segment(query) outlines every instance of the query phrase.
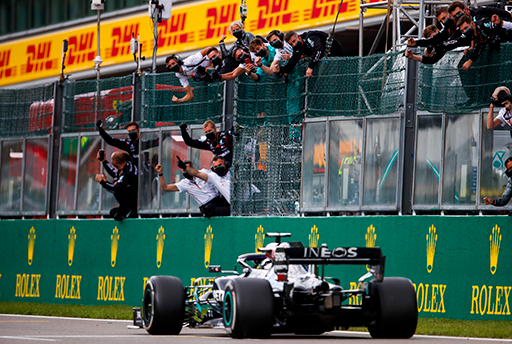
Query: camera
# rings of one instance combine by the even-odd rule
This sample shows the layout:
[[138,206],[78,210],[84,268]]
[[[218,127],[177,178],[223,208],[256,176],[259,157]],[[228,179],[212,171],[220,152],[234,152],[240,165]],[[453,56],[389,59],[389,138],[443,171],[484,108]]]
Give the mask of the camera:
[[97,158],[101,161],[103,161],[105,158],[105,151],[102,149],[100,149],[98,153],[99,154],[99,158]]

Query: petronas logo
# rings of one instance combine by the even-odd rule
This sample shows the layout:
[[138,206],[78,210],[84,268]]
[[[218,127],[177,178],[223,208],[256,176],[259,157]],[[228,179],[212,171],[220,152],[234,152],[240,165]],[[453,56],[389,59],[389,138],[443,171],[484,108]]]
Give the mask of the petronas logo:
[[[371,226],[367,228],[367,232],[365,235],[366,247],[372,248],[375,247],[376,240],[377,236],[375,231],[375,227],[373,225],[369,225]],[[367,271],[371,270],[369,265],[366,265]]]
[[165,238],[165,235],[163,226],[162,226],[158,229],[158,233],[156,237],[157,243],[157,255],[156,264],[159,269],[161,267],[163,251]]
[[492,230],[492,234],[490,236],[490,270],[493,275],[494,275],[497,269],[497,267],[499,252],[501,243],[501,239],[502,237],[500,233],[500,229],[501,228],[496,225]]
[[111,266],[114,267],[115,267],[116,263],[118,247],[119,239],[120,237],[118,227],[117,229],[117,225],[113,230],[113,232],[111,236]]
[[437,240],[436,228],[435,228],[433,224],[430,228],[429,226],[429,232],[426,237],[427,265],[427,269],[428,273],[431,273],[433,266],[434,259]]
[[318,229],[315,224],[311,229],[311,232],[309,236],[309,247],[315,248],[318,247],[319,238]]
[[33,256],[35,241],[36,238],[35,229],[34,227],[31,227],[28,237],[28,264],[31,265],[33,261]]
[[264,243],[265,236],[264,232],[264,228],[260,225],[257,230],[257,232],[255,235],[255,252],[258,252],[258,248],[263,247]]
[[70,232],[68,236],[68,265],[72,267],[76,239],[77,237],[75,227],[74,229],[74,225],[70,230]]
[[205,242],[205,267],[208,268],[210,264],[211,250],[212,249],[213,237],[212,227],[209,225],[204,236]]

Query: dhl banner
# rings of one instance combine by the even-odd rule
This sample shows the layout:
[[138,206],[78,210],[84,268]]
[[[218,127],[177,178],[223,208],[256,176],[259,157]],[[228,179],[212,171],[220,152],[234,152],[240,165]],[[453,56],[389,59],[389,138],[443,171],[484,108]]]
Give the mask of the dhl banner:
[[[36,36],[0,44],[0,86],[57,76],[60,72],[62,55],[62,41],[67,38],[69,46],[65,62],[65,73],[69,74],[94,68],[94,59],[97,54],[97,29],[96,22],[83,26]],[[188,5],[177,5],[173,7],[171,19],[159,24],[158,56],[164,56],[171,53],[184,52],[217,45],[221,35],[226,34],[229,38],[226,42],[234,41],[228,31],[230,23],[239,19],[239,0],[218,0],[201,2]],[[281,0],[247,0],[248,17],[245,23],[246,29],[254,34],[265,35],[273,29],[279,29],[284,32],[291,30],[301,30],[334,23],[339,6],[340,0],[305,0],[301,1]],[[153,20],[145,13],[101,21],[100,34],[100,55],[103,61],[102,67],[134,61],[134,57],[130,52],[130,42],[132,34],[139,35],[142,44],[142,54],[147,59],[152,57],[153,49]],[[359,19],[359,0],[344,0],[337,22]],[[384,10],[371,10],[364,16],[372,16],[383,14]]]

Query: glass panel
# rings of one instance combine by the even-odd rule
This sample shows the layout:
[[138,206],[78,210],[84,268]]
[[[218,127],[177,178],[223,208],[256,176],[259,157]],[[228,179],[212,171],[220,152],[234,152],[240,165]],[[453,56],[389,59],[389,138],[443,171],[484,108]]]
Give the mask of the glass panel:
[[439,186],[442,146],[442,115],[435,116],[418,116],[418,131],[416,147],[414,201],[414,205],[428,205],[437,207],[438,203]]
[[23,208],[23,212],[34,211],[45,212],[46,208],[46,193],[48,166],[48,139],[33,139],[27,140],[26,147],[26,155],[24,175],[24,185]]
[[50,24],[54,24],[62,22],[66,20],[66,9],[68,5],[68,4],[62,1],[50,1]]
[[66,137],[62,139],[62,151],[60,159],[59,178],[59,186],[57,210],[61,211],[72,210],[74,209],[74,199],[76,180],[77,157],[78,149],[78,138],[74,137]]
[[20,0],[16,1],[16,31],[21,31],[29,29],[28,25],[29,23],[29,11],[30,7],[27,0]]
[[475,205],[476,199],[476,190],[478,162],[479,122],[479,117],[476,113],[469,115],[453,115],[447,116],[443,180],[443,205]]
[[399,160],[398,162],[399,149],[400,127],[400,122],[397,117],[396,119],[368,119],[367,124],[366,149],[364,178],[364,205],[396,205],[396,198]]
[[[179,130],[175,130],[171,132],[171,137],[166,139],[162,142],[162,150],[161,163],[163,167],[163,172],[165,180],[169,184],[177,183],[183,178],[182,174],[182,170],[177,167],[177,155],[183,160],[188,160],[188,146],[184,143]],[[175,212],[181,210],[186,213],[188,203],[187,198],[188,196],[186,192],[181,193],[177,192],[162,192],[161,203],[161,209]]]
[[[139,170],[140,174],[139,194],[140,198],[139,199],[140,209],[153,210],[158,210],[158,191],[160,187],[157,174],[154,168],[159,163],[158,146],[145,149],[142,148],[140,155],[140,166]],[[148,133],[140,133],[143,148],[145,146],[143,142],[152,142],[158,138],[159,133],[155,132],[150,132]]]
[[81,136],[79,150],[80,148],[80,156],[78,180],[78,187],[77,210],[84,211],[97,212],[99,209],[99,191],[101,187],[94,179],[96,174],[100,174],[100,163],[96,158],[96,153],[101,147],[101,136]]
[[37,28],[42,26],[47,25],[47,17],[48,5],[49,5],[47,0],[31,0],[33,1],[32,8],[32,24],[31,28]]
[[[485,130],[483,135],[484,141],[482,166],[481,181],[481,195],[480,203],[483,204],[483,197],[498,198],[502,193],[508,181],[508,179],[504,172],[505,168],[504,163],[508,158],[512,156],[511,131],[506,127],[501,127],[501,126],[493,130]],[[487,110],[483,113],[486,114]]]
[[23,145],[22,140],[11,141],[10,140],[1,142],[1,156],[0,201],[0,212],[20,212],[20,202],[22,182]]
[[330,122],[329,149],[329,184],[328,207],[356,206],[359,207],[359,188],[361,168],[362,141],[363,129],[362,131],[363,120],[353,120],[349,121],[338,121]]
[[302,207],[306,209],[317,207],[324,207],[325,203],[325,168],[326,146],[326,125],[324,121],[317,123],[307,123],[304,131],[303,168],[303,184]]

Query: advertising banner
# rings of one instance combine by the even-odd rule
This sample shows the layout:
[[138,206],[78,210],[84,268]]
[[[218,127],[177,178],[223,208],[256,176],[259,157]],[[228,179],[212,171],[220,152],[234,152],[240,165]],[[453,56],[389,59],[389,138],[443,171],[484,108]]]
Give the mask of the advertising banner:
[[[24,220],[0,221],[0,249],[2,256],[0,263],[0,300],[66,304],[125,304],[141,307],[144,284],[151,275],[171,275],[179,277],[185,285],[191,285],[196,277],[216,277],[206,271],[209,265],[220,265],[226,270],[233,270],[238,255],[252,252],[274,240],[266,235],[270,232],[289,232],[292,236],[287,241],[301,241],[305,246],[318,247],[325,243],[331,249],[337,247],[380,247],[386,258],[385,277],[398,276],[410,278],[416,290],[420,317],[434,317],[473,320],[511,320],[510,301],[512,286],[512,252],[505,249],[512,238],[507,228],[510,224],[510,217],[451,217],[407,216],[365,217],[297,218],[218,218],[214,219],[190,218],[126,220],[120,223],[110,220]],[[325,275],[340,278],[342,288],[355,288],[359,277],[366,273],[368,268],[364,266],[327,266]],[[362,301],[355,298],[346,301],[353,304]]]
[[[65,61],[65,75],[94,68],[93,61],[97,54],[97,26],[95,22],[86,25],[11,41],[0,45],[0,86],[56,76],[60,73],[62,54],[62,43],[65,38],[69,41],[69,48]],[[217,45],[222,34],[228,35],[227,43],[233,42],[233,38],[228,31],[230,23],[239,19],[239,1],[216,0],[173,6],[171,19],[158,24],[158,56],[164,56],[172,53],[189,51]],[[275,28],[283,31],[307,29],[334,23],[340,0],[309,0],[305,1],[277,0],[247,0],[248,14],[245,29],[257,35],[265,35]],[[153,20],[145,13],[101,21],[100,36],[100,55],[103,61],[102,67],[134,61],[134,57],[130,51],[130,41],[133,35],[140,38],[142,45],[142,55],[149,59],[153,53]],[[339,15],[338,22],[359,19],[359,0],[345,0]],[[384,10],[372,10],[365,13],[365,17],[383,14]],[[91,10],[91,15],[97,13]]]

